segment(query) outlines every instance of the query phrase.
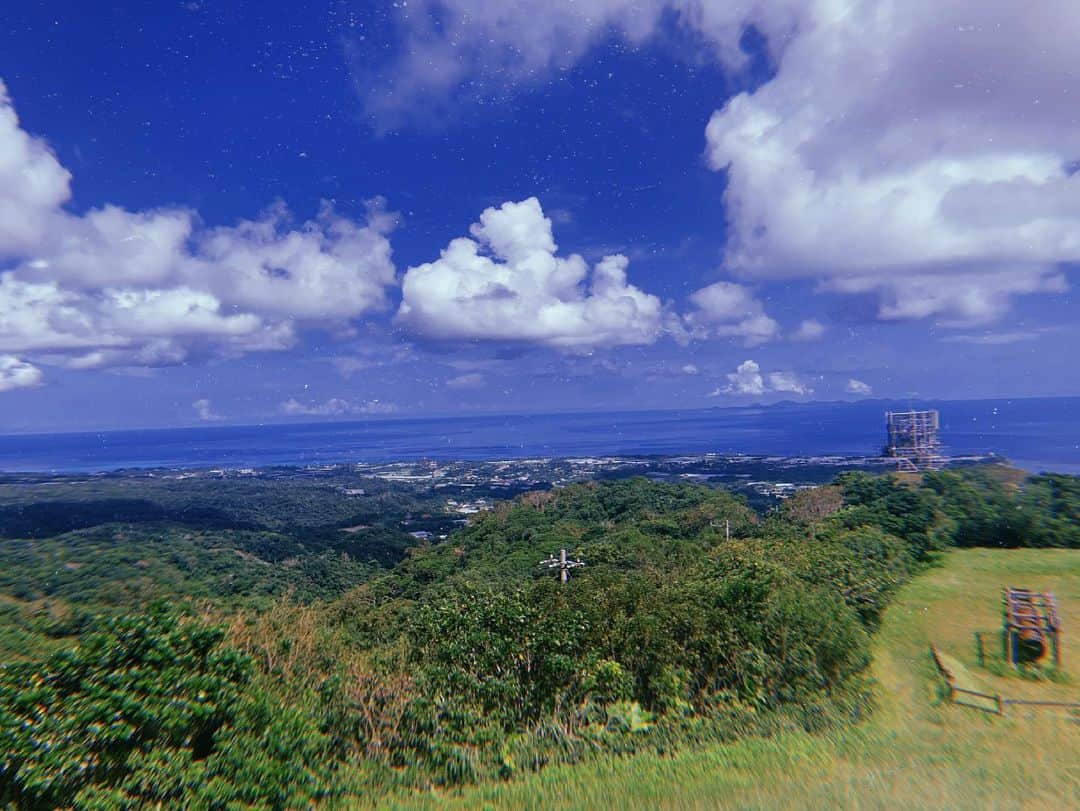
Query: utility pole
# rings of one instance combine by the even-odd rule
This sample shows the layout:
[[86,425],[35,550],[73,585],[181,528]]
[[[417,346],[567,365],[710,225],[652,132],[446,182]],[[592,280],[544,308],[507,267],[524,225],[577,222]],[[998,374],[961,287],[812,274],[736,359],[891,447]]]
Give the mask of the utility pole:
[[568,579],[570,569],[580,567],[585,565],[584,561],[568,559],[567,550],[564,548],[559,551],[558,556],[553,555],[538,564],[550,570],[557,569],[559,572],[560,583],[566,583]]
[[[725,540],[730,543],[731,536],[730,519],[724,519],[725,536]],[[718,528],[718,520],[711,520],[709,526],[712,528]]]

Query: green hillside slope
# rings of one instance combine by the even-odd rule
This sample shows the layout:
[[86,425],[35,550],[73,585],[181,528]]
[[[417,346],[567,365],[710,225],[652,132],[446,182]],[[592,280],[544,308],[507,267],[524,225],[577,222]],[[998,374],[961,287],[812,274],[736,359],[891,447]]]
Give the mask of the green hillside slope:
[[[862,725],[820,735],[792,732],[768,739],[752,739],[659,757],[651,754],[548,770],[508,784],[470,788],[461,793],[398,795],[393,808],[538,808],[597,809],[622,808],[882,808],[1080,808],[1080,715],[1062,710],[1009,710],[1005,718],[942,702],[928,648],[931,640],[962,662],[983,688],[1019,697],[1080,701],[1076,672],[1080,649],[1073,641],[1080,626],[1080,552],[1064,550],[971,550],[949,552],[944,564],[904,586],[886,613],[874,641],[877,712]],[[977,665],[973,631],[997,628],[1000,587],[1008,582],[1055,591],[1066,631],[1065,668],[1075,673],[1070,682],[1026,680],[1014,675],[997,676]]]

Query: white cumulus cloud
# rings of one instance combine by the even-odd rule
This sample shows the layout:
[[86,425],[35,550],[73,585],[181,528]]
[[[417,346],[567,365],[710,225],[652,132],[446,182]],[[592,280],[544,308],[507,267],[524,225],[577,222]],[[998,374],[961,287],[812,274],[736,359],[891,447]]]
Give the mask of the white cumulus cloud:
[[581,255],[558,256],[551,225],[536,197],[485,210],[470,230],[472,238],[456,238],[442,252],[438,260],[408,269],[402,282],[402,299],[397,321],[421,334],[444,339],[527,341],[565,349],[653,343],[664,330],[665,312],[659,299],[628,283],[626,273],[628,261],[623,255],[606,256],[591,269]]
[[718,396],[722,394],[751,395],[761,395],[766,391],[765,382],[758,363],[752,360],[746,360],[738,366],[735,372],[726,374],[728,382],[727,386],[715,390],[711,396]]
[[270,208],[261,219],[209,230],[200,240],[197,273],[204,286],[215,293],[223,302],[278,316],[318,322],[348,319],[388,304],[384,290],[395,282],[390,246],[384,235],[392,228],[393,220],[376,206],[369,209],[369,220],[364,226],[337,215],[329,204],[324,204],[317,218],[291,230],[289,212],[281,203]]
[[201,227],[197,213],[176,207],[134,212],[110,203],[77,216],[67,211],[71,177],[42,140],[23,131],[5,87],[0,81],[0,353],[69,368],[175,364],[194,356],[280,350],[294,345],[299,327],[339,328],[342,323],[389,304],[384,291],[396,282],[387,235],[394,221],[375,203],[362,224],[345,218],[325,205],[316,219],[296,225],[283,204],[272,205],[259,219],[211,229]]
[[759,396],[770,392],[789,393],[805,396],[813,395],[813,390],[793,371],[778,371],[763,373],[759,364],[750,358],[738,365],[735,371],[725,375],[728,384],[716,388],[709,396],[716,397],[725,395],[744,396]]
[[779,324],[765,313],[762,303],[754,297],[749,288],[739,284],[721,281],[696,291],[689,297],[693,308],[685,319],[692,335],[699,337],[715,336],[741,338],[747,346],[755,346],[775,339],[779,334]]
[[1080,156],[1080,134],[1073,117],[1074,75],[1080,71],[1080,54],[1073,35],[1080,25],[1080,4],[1056,0],[1029,11],[1008,0],[966,0],[944,4],[926,0],[851,0],[840,7],[830,0],[809,0],[801,11],[797,33],[786,47],[775,78],[753,92],[740,93],[713,115],[706,132],[711,165],[728,173],[726,200],[731,229],[726,261],[728,268],[749,279],[816,276],[838,291],[878,295],[882,319],[936,318],[946,323],[969,324],[997,319],[1018,294],[1061,292],[1066,287],[1058,263],[1080,260],[1080,178],[1067,167]]
[[772,391],[792,393],[803,396],[807,396],[813,393],[813,389],[800,379],[795,373],[788,371],[781,371],[779,372],[773,372],[768,375],[769,387]]
[[799,326],[791,335],[792,340],[803,342],[816,341],[823,337],[826,330],[825,326],[815,319],[808,319],[801,322]]
[[43,377],[40,369],[29,363],[11,355],[0,355],[0,392],[8,391],[20,388],[30,388],[40,385]]
[[872,386],[858,379],[850,378],[847,382],[845,389],[846,393],[864,396],[872,394]]
[[195,411],[199,419],[206,422],[218,421],[224,418],[213,410],[211,400],[204,398],[192,402],[192,407]]
[[631,43],[641,43],[656,33],[665,15],[672,16],[680,26],[704,34],[725,64],[739,68],[747,58],[739,45],[746,23],[753,23],[759,31],[780,41],[793,25],[800,0],[777,0],[739,4],[707,0],[550,0],[541,4],[526,0],[415,0],[395,5],[404,43],[397,58],[374,76],[362,76],[357,83],[368,110],[382,129],[452,111],[455,104],[473,97],[502,96],[541,81],[547,73],[570,66],[601,40],[614,34]]
[[0,80],[0,258],[16,255],[39,245],[45,236],[50,222],[57,208],[69,199],[71,177],[44,143],[22,130],[5,85]]
[[[495,99],[536,83],[582,59],[594,45],[613,36],[638,45],[672,24],[693,32],[729,71],[746,64],[740,41],[749,27],[761,34],[777,69],[770,80],[729,100],[710,120],[705,134],[711,166],[727,174],[728,245],[724,265],[745,280],[813,277],[826,290],[875,296],[882,320],[932,318],[950,327],[990,322],[1002,316],[1017,295],[1059,294],[1067,288],[1060,264],[1080,261],[1080,172],[1080,133],[1074,114],[1080,51],[1075,45],[1080,7],[1074,0],[1048,0],[1030,8],[1010,0],[756,0],[742,4],[709,0],[554,0],[539,5],[521,0],[417,0],[397,7],[405,45],[378,81],[363,83],[369,110],[385,128],[475,96]],[[747,331],[766,336],[767,323],[759,318]]]

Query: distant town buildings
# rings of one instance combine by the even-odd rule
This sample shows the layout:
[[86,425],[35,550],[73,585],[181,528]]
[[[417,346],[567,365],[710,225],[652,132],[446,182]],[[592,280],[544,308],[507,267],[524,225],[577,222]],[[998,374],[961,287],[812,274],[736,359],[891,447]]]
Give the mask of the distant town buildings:
[[473,501],[461,503],[453,499],[447,499],[447,510],[451,511],[464,515],[469,515],[491,510],[494,506],[488,499],[480,498]]

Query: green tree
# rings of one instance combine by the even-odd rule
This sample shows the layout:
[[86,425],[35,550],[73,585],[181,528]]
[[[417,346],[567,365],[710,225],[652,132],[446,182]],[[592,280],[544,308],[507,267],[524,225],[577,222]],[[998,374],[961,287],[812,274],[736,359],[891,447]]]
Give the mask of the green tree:
[[154,803],[195,807],[289,807],[319,794],[326,782],[320,771],[329,762],[323,737],[311,721],[290,707],[277,705],[253,685],[251,661],[237,651],[222,646],[223,630],[193,621],[181,621],[157,605],[145,615],[113,619],[79,646],[57,652],[43,662],[9,665],[0,670],[0,799],[24,808],[89,807],[138,807]]

